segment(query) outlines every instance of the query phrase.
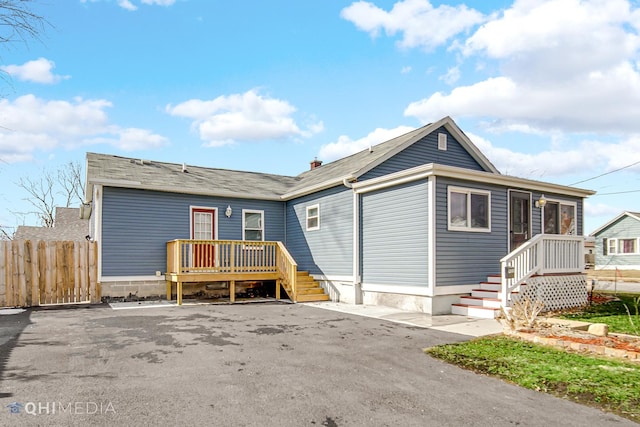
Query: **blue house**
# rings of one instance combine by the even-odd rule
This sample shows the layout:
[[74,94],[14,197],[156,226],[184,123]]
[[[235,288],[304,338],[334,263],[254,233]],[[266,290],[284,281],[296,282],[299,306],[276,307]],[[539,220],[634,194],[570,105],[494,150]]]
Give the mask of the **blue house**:
[[640,270],[640,213],[625,211],[591,233],[595,240],[595,269],[601,269]]
[[230,287],[250,276],[257,279],[277,281],[295,302],[332,298],[343,302],[387,305],[437,314],[454,312],[471,315],[472,307],[493,309],[509,302],[511,293],[531,278],[560,273],[583,274],[583,200],[593,191],[502,175],[448,116],[438,121],[345,158],[326,164],[314,160],[310,169],[294,177],[165,163],[92,153],[87,154],[86,210],[90,207],[91,237],[99,243],[99,278],[104,296],[147,295],[173,295],[172,283],[180,300],[183,282],[224,282]]

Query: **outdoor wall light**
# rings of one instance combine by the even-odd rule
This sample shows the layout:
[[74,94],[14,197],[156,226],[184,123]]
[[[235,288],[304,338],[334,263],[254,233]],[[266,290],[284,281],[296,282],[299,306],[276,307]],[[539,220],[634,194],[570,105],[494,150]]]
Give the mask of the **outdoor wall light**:
[[540,199],[535,202],[535,206],[538,208],[544,208],[545,204],[546,206],[547,201],[543,193],[540,198]]
[[232,209],[230,205],[228,205],[227,209],[226,207],[225,213],[226,217],[230,218],[232,214]]

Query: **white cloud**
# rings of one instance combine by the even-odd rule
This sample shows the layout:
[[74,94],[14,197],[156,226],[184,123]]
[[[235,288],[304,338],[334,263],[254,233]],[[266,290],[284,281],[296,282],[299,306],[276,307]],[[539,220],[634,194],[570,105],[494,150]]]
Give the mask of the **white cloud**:
[[176,0],[142,0],[143,5],[144,4],[151,5],[170,6],[174,4]]
[[355,2],[341,11],[341,17],[354,23],[358,29],[368,32],[372,37],[377,37],[382,29],[386,34],[392,36],[398,33],[402,33],[402,38],[398,45],[405,48],[421,47],[429,50],[444,44],[458,34],[480,23],[485,19],[481,13],[464,5],[454,7],[446,5],[435,7],[427,0],[403,0],[394,4],[393,8],[388,12],[369,2],[361,1]]
[[460,70],[458,66],[455,66],[448,69],[446,74],[445,74],[439,78],[449,85],[452,85],[456,83],[460,78]]
[[242,94],[235,94],[224,96],[211,100],[192,99],[173,106],[168,104],[165,111],[174,116],[185,117],[193,120],[192,127],[197,130],[201,139],[205,142],[205,146],[215,147],[243,141],[255,141],[307,137],[322,130],[323,126],[321,122],[310,123],[306,129],[301,129],[292,116],[297,109],[286,101],[263,96],[255,90],[250,90]]
[[119,0],[118,3],[119,6],[125,9],[130,11],[134,11],[138,9],[138,7],[136,6],[128,0]]
[[107,100],[86,100],[78,97],[71,101],[61,100],[45,100],[30,94],[22,96],[12,101],[7,99],[0,100],[0,116],[2,123],[0,130],[0,159],[8,163],[31,160],[36,152],[47,152],[62,147],[66,148],[90,144],[107,143],[123,150],[130,150],[154,148],[167,143],[165,138],[142,129],[122,128],[110,123],[105,110],[113,105]]
[[487,59],[498,62],[500,73],[481,81],[456,88],[449,93],[438,92],[408,105],[404,114],[428,122],[446,115],[465,117],[489,118],[495,130],[528,130],[534,132],[585,132],[630,134],[640,132],[640,73],[637,65],[640,40],[637,32],[640,12],[637,8],[632,10],[629,2],[624,0],[554,0],[546,1],[517,1],[500,16],[486,23],[467,39],[461,50],[467,58],[474,56],[483,64]]
[[401,126],[391,129],[378,128],[373,131],[364,137],[353,141],[350,137],[344,135],[340,136],[337,141],[321,146],[318,157],[325,162],[328,162],[345,157],[363,150],[380,143],[386,141],[414,130],[414,128],[405,126]]
[[28,81],[37,83],[48,84],[57,83],[62,80],[71,78],[67,75],[55,75],[52,71],[55,66],[54,62],[45,58],[40,58],[36,60],[29,61],[21,65],[12,65],[0,66],[0,69],[12,76],[22,81]]
[[[488,140],[472,133],[466,132],[469,137],[473,142],[502,173],[531,179],[550,178],[556,179],[561,177],[587,173],[590,177],[604,172],[611,171],[630,165],[635,161],[640,161],[640,136],[633,136],[615,143],[607,143],[596,140],[584,140],[571,147],[566,147],[559,143],[550,149],[533,153],[526,153],[518,152],[508,148],[496,147]],[[626,170],[640,174],[640,164]]]
[[412,67],[410,66],[405,66],[401,68],[401,74],[407,74],[411,72],[412,71]]

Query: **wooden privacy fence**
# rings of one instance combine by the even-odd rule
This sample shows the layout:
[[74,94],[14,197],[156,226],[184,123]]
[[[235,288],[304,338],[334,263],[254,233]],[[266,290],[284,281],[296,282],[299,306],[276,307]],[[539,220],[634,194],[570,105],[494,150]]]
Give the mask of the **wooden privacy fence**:
[[49,241],[13,240],[15,241],[0,241],[0,306],[9,307],[28,307],[46,304],[58,304],[82,302],[100,303],[100,289],[97,278],[97,242]]

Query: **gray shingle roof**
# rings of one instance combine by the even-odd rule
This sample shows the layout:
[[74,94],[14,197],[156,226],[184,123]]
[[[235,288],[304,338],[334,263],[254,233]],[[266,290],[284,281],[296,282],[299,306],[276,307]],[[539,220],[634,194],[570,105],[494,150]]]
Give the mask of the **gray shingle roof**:
[[150,161],[143,161],[119,156],[91,153],[87,153],[87,200],[91,199],[93,184],[101,184],[132,188],[142,188],[152,190],[271,200],[287,199],[337,185],[345,178],[357,178],[368,171],[442,126],[446,127],[481,165],[489,172],[499,173],[489,161],[473,144],[457,126],[449,116],[432,123],[352,155],[304,172],[295,177],[191,166],[187,166],[188,173],[182,173],[182,165],[178,164]]
[[[298,179],[291,177],[261,173],[209,168],[186,165],[187,172],[183,172],[183,165],[179,164],[135,159],[112,155],[92,153],[87,153],[87,165],[88,189],[94,184],[101,184],[132,188],[140,188],[153,190],[234,197],[243,197],[268,200],[272,199],[277,200]],[[87,200],[91,197],[88,190]]]
[[54,227],[20,226],[19,225],[13,238],[16,240],[34,240],[57,241],[83,241],[89,232],[89,220],[79,218],[79,208],[69,208],[57,207],[55,211],[54,223]]

